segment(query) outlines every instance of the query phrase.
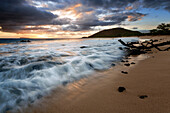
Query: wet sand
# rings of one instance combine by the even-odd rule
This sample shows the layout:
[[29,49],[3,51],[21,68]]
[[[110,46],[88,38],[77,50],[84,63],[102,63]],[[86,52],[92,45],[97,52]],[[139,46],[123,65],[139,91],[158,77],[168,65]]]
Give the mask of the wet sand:
[[[170,55],[170,51],[161,51],[153,50],[153,54],[142,55],[137,57],[133,57],[132,59],[128,59],[129,62],[136,62],[131,66],[124,66],[124,63],[121,63],[117,66],[110,69],[106,71],[101,72],[97,72],[94,76],[87,78],[81,79],[81,80],[63,87],[59,88],[54,91],[49,96],[45,97],[33,104],[29,105],[29,107],[20,112],[29,113],[170,113]],[[125,87],[127,90],[121,93],[117,90],[119,86]],[[142,99],[138,97],[146,94],[147,98]],[[163,41],[170,40],[170,37],[166,36]],[[125,71],[129,74],[122,74],[121,71]],[[143,59],[147,57],[147,59]]]

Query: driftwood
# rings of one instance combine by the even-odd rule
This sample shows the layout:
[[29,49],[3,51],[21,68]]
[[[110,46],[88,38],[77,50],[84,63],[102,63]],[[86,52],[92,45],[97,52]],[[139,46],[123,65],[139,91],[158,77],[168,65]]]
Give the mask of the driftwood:
[[[165,49],[160,49],[159,47],[167,45],[170,45],[170,41],[160,43],[154,44],[154,42],[158,42],[158,40],[152,40],[139,43],[141,42],[133,42],[127,43],[123,42],[120,38],[120,40],[118,40],[121,44],[129,48],[130,50],[133,54],[137,54],[146,53],[146,51],[149,51],[153,48],[155,48],[160,51],[168,51],[170,48],[170,47],[169,47]],[[133,44],[138,44],[138,46],[136,46]]]

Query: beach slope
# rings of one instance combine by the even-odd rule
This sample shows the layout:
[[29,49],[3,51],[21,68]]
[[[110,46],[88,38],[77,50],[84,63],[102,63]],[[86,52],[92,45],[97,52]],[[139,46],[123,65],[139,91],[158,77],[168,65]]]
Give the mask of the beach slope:
[[[88,80],[88,83],[80,86],[76,85],[78,83],[74,83],[71,85],[77,87],[76,89],[66,93],[61,99],[55,99],[58,95],[55,93],[43,99],[37,103],[36,102],[37,106],[33,106],[29,108],[23,112],[27,112],[38,113],[170,113],[170,72],[170,51],[158,51],[154,50],[153,54],[148,54],[149,58],[141,61],[133,66],[128,67],[123,65],[123,63],[113,69],[99,73],[101,77],[97,79],[93,80]],[[116,89],[121,86],[126,88],[125,92],[120,92]],[[128,74],[121,73],[121,71],[127,71]],[[129,62],[133,62],[130,59]]]

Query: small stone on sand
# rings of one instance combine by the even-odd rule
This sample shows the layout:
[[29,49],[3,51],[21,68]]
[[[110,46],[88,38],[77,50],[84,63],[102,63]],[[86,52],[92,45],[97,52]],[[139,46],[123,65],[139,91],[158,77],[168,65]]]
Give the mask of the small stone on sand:
[[121,73],[126,74],[128,74],[128,72],[122,71],[121,72]]
[[121,62],[127,62],[123,60],[122,60]]
[[126,66],[130,66],[130,64],[128,62],[127,64],[123,64]]
[[118,90],[120,92],[122,92],[126,90],[127,89],[123,87],[119,87]]
[[132,62],[131,64],[137,64],[133,62]]
[[139,96],[140,99],[144,99],[148,97],[147,95],[143,95]]

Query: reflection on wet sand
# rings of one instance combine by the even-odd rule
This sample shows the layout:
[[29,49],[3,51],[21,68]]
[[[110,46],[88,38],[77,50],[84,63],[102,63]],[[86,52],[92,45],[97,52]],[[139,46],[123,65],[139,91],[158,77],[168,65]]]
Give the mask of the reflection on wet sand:
[[[117,66],[108,70],[104,71],[99,71],[93,74],[94,75],[86,78],[83,78],[79,80],[72,83],[69,83],[63,86],[61,86],[51,92],[48,96],[44,97],[35,103],[29,106],[29,107],[25,109],[24,108],[22,112],[27,113],[44,113],[63,112],[69,113],[70,112],[66,110],[68,110],[71,108],[75,108],[74,103],[75,103],[88,96],[89,94],[89,92],[93,92],[93,89],[98,90],[104,88],[107,83],[107,81],[113,80],[114,78],[116,79],[121,70],[126,70],[126,71],[130,68],[122,66],[125,63],[122,63],[118,62]],[[129,59],[125,59],[130,63],[134,61],[136,66],[137,64],[138,66],[138,62],[147,58],[149,57],[146,55],[139,55],[137,56],[129,57]],[[32,111],[30,112],[29,110],[31,109]],[[134,65],[130,65],[133,67]],[[20,111],[19,113],[21,113]],[[103,82],[104,81],[106,82]]]

